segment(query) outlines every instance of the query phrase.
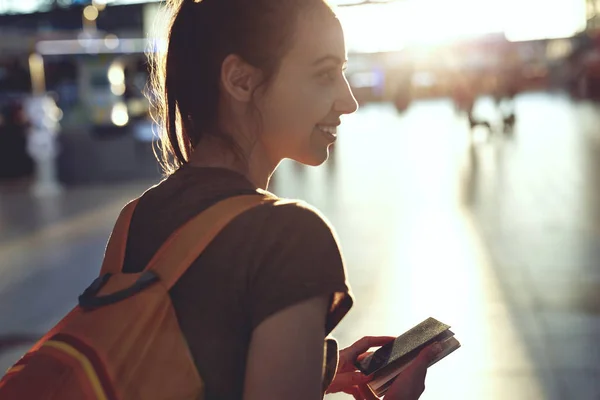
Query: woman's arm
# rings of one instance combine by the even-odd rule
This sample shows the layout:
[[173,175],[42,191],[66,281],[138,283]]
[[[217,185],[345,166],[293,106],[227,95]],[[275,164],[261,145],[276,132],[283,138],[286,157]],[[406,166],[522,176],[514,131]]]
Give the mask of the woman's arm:
[[326,296],[312,298],[284,309],[269,317],[259,324],[253,332],[248,352],[244,390],[244,400],[312,400],[322,399],[322,379],[324,355],[325,323],[330,298]]

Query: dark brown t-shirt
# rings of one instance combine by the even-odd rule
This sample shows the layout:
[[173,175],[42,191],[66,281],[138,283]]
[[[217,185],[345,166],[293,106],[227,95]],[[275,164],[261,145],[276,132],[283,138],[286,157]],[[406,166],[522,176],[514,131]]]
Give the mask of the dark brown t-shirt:
[[[351,307],[353,302],[346,279],[343,262],[335,235],[330,226],[319,212],[302,202],[279,205],[264,204],[247,211],[233,220],[212,242],[169,292],[183,333],[187,341],[198,370],[206,385],[206,400],[242,399],[247,351],[253,329],[268,317],[285,308],[314,296],[331,295],[332,302],[326,325],[326,334],[330,333]],[[243,176],[227,169],[184,166],[164,181],[149,190],[142,196],[134,213],[130,229],[123,272],[140,272],[165,240],[179,227],[196,215],[222,199],[240,194],[260,192]],[[332,379],[331,357],[324,376],[325,386]],[[327,352],[332,356],[332,347]]]

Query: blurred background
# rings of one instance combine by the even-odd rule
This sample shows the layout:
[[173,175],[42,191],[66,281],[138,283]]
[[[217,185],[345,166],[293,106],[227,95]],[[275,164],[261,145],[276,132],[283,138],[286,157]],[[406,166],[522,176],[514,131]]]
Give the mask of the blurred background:
[[[286,161],[276,173],[270,190],[281,196],[305,199],[322,210],[335,226],[340,237],[357,303],[335,333],[342,347],[365,335],[398,335],[430,316],[450,325],[463,347],[430,369],[424,399],[600,399],[600,89],[600,0],[410,0],[353,2],[335,1],[346,35],[349,58],[347,77],[362,108],[343,122],[329,162],[315,169]],[[162,178],[152,150],[153,133],[148,102],[144,95],[148,74],[145,51],[160,51],[163,43],[155,39],[162,26],[155,20],[160,3],[129,0],[0,0],[0,369],[6,368],[75,304],[76,298],[98,273],[106,241],[121,206]]]

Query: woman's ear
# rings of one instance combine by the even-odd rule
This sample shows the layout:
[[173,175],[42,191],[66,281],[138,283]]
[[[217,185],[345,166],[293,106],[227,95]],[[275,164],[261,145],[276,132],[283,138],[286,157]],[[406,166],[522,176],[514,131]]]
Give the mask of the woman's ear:
[[236,100],[242,102],[247,102],[251,101],[254,90],[258,86],[260,77],[260,70],[250,65],[240,57],[234,54],[229,54],[222,63],[221,72],[221,81],[227,93]]

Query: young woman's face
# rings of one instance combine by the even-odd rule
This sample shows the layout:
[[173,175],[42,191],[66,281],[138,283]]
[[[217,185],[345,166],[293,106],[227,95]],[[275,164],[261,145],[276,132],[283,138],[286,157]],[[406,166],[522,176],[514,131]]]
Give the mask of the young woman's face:
[[276,162],[287,157],[308,165],[318,165],[326,161],[328,154],[328,147],[335,142],[337,134],[336,126],[340,124],[340,115],[356,112],[357,105],[344,74],[346,59],[346,51],[341,25],[328,9],[301,14],[299,18],[292,47],[281,62],[279,71],[264,95],[258,100],[258,106],[262,116],[262,130],[259,138],[272,161]]

